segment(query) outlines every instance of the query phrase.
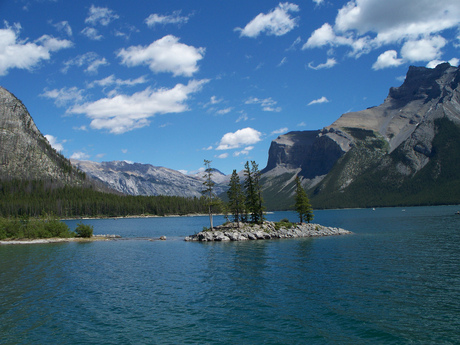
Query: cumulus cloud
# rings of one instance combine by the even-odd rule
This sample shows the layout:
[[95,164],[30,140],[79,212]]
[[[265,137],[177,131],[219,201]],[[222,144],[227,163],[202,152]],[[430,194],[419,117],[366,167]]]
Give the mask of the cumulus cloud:
[[65,140],[61,142],[58,141],[57,138],[51,135],[47,134],[48,135],[44,135],[44,136],[48,141],[51,146],[58,152],[62,152],[64,150],[63,143],[67,142]]
[[88,17],[85,19],[85,23],[92,25],[96,25],[99,24],[105,26],[109,25],[111,21],[118,19],[119,17],[118,15],[114,13],[114,11],[108,8],[104,7],[97,7],[93,5],[92,4],[89,10]]
[[255,97],[251,97],[245,101],[245,104],[260,104],[262,108],[263,111],[274,112],[279,112],[282,110],[281,107],[275,107],[277,103],[277,101],[275,101],[271,98],[261,99]]
[[309,103],[308,102],[309,107],[311,105],[318,104],[327,103],[330,101],[324,96],[320,98],[319,99],[313,100]]
[[404,59],[398,59],[397,56],[397,52],[394,50],[388,50],[380,55],[377,60],[373,65],[372,68],[375,70],[377,70],[389,67],[396,67],[404,63]]
[[176,76],[185,76],[189,77],[199,70],[197,65],[198,61],[202,59],[205,52],[205,48],[196,48],[179,42],[179,38],[172,35],[167,35],[146,47],[142,46],[132,46],[127,49],[123,49],[116,55],[123,61],[121,62],[129,67],[143,65],[148,65],[151,70],[156,73],[163,72],[169,72]]
[[153,90],[149,88],[131,95],[119,94],[109,98],[103,98],[96,101],[74,106],[68,110],[69,113],[78,114],[84,114],[92,120],[90,126],[94,129],[104,129],[115,134],[119,134],[146,126],[150,123],[148,119],[158,114],[175,113],[185,112],[189,109],[186,102],[191,94],[200,91],[204,85],[209,80],[191,80],[187,85],[179,84],[170,89],[163,88]]
[[229,154],[227,153],[222,153],[222,154],[215,156],[220,159],[224,159],[228,157]]
[[351,48],[348,55],[357,58],[362,55],[386,45],[398,45],[402,48],[400,52],[401,60],[394,55],[394,49],[386,51],[379,56],[380,60],[374,63],[373,68],[378,69],[395,66],[404,62],[421,61],[427,61],[438,59],[442,54],[441,49],[448,43],[442,36],[442,32],[447,29],[460,28],[460,2],[456,0],[442,0],[435,2],[428,0],[406,0],[402,2],[398,0],[351,0],[338,11],[334,25],[326,23],[314,31],[303,47],[303,49],[314,49],[312,48],[347,46]]
[[147,26],[152,27],[159,24],[165,25],[166,24],[175,24],[179,25],[187,23],[190,17],[188,16],[181,16],[181,11],[179,10],[180,11],[175,11],[170,15],[151,14],[145,21],[147,25]]
[[46,90],[39,96],[41,96],[46,98],[53,99],[56,106],[60,107],[65,106],[69,104],[73,104],[82,102],[84,100],[83,91],[75,87],[69,88],[65,87],[60,89]]
[[308,67],[315,70],[326,69],[331,68],[337,64],[337,61],[333,58],[328,58],[326,62],[318,65],[316,66],[313,65],[313,61],[308,64]]
[[286,34],[297,26],[297,18],[292,18],[290,14],[291,13],[300,11],[298,5],[286,2],[285,3],[281,3],[274,9],[267,14],[261,13],[253,19],[243,28],[235,28],[235,31],[240,31],[240,37],[244,36],[254,38],[258,36],[262,33],[266,33],[268,35],[280,36]]
[[443,48],[447,42],[443,37],[439,36],[434,37],[426,38],[415,41],[409,41],[404,44],[401,50],[401,54],[403,58],[409,61],[427,61],[439,58],[441,54],[441,48]]
[[16,24],[12,27],[6,25],[6,29],[0,29],[0,76],[8,74],[9,69],[15,68],[31,70],[39,64],[43,60],[50,60],[52,52],[71,47],[74,44],[70,41],[57,39],[48,35],[44,35],[32,43],[25,40],[20,40],[19,36],[21,28],[20,24]]
[[235,133],[230,132],[225,134],[222,138],[216,150],[225,150],[238,148],[242,146],[251,145],[256,143],[260,141],[262,133],[252,128],[248,127],[236,131]]

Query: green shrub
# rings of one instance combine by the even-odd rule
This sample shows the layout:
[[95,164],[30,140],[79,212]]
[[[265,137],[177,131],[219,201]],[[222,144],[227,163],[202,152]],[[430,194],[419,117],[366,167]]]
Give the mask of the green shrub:
[[78,222],[75,232],[77,236],[77,237],[88,238],[92,237],[93,235],[93,226],[85,224],[79,223]]
[[287,218],[285,218],[279,221],[280,222],[275,222],[275,230],[278,230],[283,227],[286,228],[291,228],[294,224],[290,222]]

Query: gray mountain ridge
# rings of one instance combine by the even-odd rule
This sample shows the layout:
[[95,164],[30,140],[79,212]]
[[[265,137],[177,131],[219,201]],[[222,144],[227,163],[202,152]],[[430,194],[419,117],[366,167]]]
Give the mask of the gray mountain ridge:
[[[73,164],[92,178],[105,184],[111,188],[124,194],[133,195],[162,195],[188,197],[200,197],[204,188],[202,174],[187,175],[175,170],[163,167],[154,166],[149,164],[131,163],[123,161],[100,162],[70,160]],[[215,190],[216,193],[222,193],[226,188],[225,182],[226,176],[214,168],[213,175],[213,179],[216,183]]]
[[[444,62],[433,69],[422,67],[410,67],[404,82],[400,87],[391,88],[387,97],[381,105],[363,110],[344,114],[331,125],[316,131],[291,132],[280,136],[270,144],[268,164],[262,172],[265,192],[271,208],[278,206],[271,201],[286,199],[293,194],[293,179],[297,174],[302,177],[303,185],[310,190],[313,199],[323,199],[322,205],[327,204],[326,199],[345,198],[349,191],[361,184],[363,176],[379,185],[378,174],[385,176],[381,180],[390,183],[395,187],[400,187],[419,173],[433,161],[435,154],[439,156],[440,152],[434,148],[435,137],[441,135],[440,120],[448,120],[444,127],[454,126],[457,130],[460,123],[460,69]],[[452,157],[443,161],[437,160],[437,164],[449,168],[453,165],[459,166]]]

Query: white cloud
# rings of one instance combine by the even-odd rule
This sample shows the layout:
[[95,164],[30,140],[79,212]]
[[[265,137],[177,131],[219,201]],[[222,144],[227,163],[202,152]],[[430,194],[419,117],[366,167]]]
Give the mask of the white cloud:
[[200,91],[204,85],[209,80],[191,80],[187,85],[179,84],[170,89],[159,89],[153,90],[149,87],[143,91],[136,93],[132,95],[118,94],[110,98],[104,98],[96,101],[74,106],[67,112],[77,114],[84,114],[92,120],[90,125],[94,129],[105,129],[115,134],[120,134],[134,129],[143,127],[149,125],[149,118],[158,114],[175,113],[180,113],[189,110],[186,102],[190,94]]
[[241,155],[248,155],[253,148],[254,150],[254,146],[247,146],[249,147],[245,147],[243,150],[234,152],[233,155],[235,157],[237,157]]
[[67,21],[61,21],[61,22],[54,24],[54,26],[58,31],[66,33],[70,38],[73,34],[72,29],[70,25]]
[[10,27],[7,23],[5,29],[0,29],[0,76],[8,74],[8,70],[12,68],[31,70],[43,60],[49,60],[51,57],[51,52],[55,52],[62,49],[71,47],[73,43],[67,40],[60,40],[47,35],[42,36],[34,42],[29,42],[26,40],[19,40],[19,35],[21,28],[20,24],[15,24],[14,27]]
[[271,135],[278,134],[282,134],[287,132],[288,130],[288,128],[286,127],[282,128],[281,128],[277,130],[274,130],[271,134]]
[[254,97],[250,97],[249,99],[245,101],[245,104],[260,104],[261,106],[263,111],[274,112],[279,112],[282,110],[281,107],[274,107],[277,103],[277,101],[275,101],[271,98],[261,99]]
[[58,142],[57,138],[51,135],[47,134],[48,135],[44,135],[44,136],[48,141],[51,146],[58,152],[62,152],[64,150],[63,143],[67,142],[66,141]]
[[389,67],[396,67],[404,63],[404,59],[398,59],[397,56],[397,52],[394,50],[388,50],[380,55],[377,60],[373,65],[372,68],[375,70],[377,70]]
[[90,27],[86,27],[80,32],[87,37],[92,40],[98,41],[102,39],[103,37],[104,36],[100,35],[97,29]]
[[177,24],[179,25],[187,23],[190,17],[188,16],[180,16],[181,12],[180,10],[178,11],[174,11],[171,15],[167,15],[151,14],[145,21],[148,27],[153,27],[158,24]]
[[411,62],[416,61],[429,61],[434,59],[438,59],[441,55],[441,50],[447,42],[443,37],[439,36],[434,37],[426,38],[415,41],[409,41],[404,44],[401,50],[401,54],[403,58]]
[[287,58],[285,57],[283,57],[283,58],[279,64],[278,63],[278,67],[282,66],[283,65],[287,62]]
[[110,65],[105,58],[101,57],[97,53],[89,52],[82,55],[80,55],[72,59],[68,60],[64,62],[64,66],[61,70],[61,72],[66,73],[71,66],[76,66],[78,67],[87,66],[84,71],[91,74],[97,74],[99,66]]
[[149,80],[144,76],[142,76],[138,78],[134,79],[130,79],[124,80],[117,78],[113,74],[105,78],[91,82],[88,86],[90,88],[95,86],[106,87],[114,85],[118,87],[121,86],[133,86],[146,83]]
[[267,14],[260,13],[243,28],[236,28],[235,31],[240,31],[240,37],[244,36],[254,38],[265,32],[268,35],[280,36],[286,34],[297,26],[297,18],[291,18],[290,13],[299,11],[298,5],[286,2],[285,3],[281,3],[274,9]]
[[452,59],[448,61],[434,60],[430,61],[426,66],[428,68],[434,68],[438,65],[442,63],[448,62],[451,66],[457,67],[459,65],[460,61],[460,59],[456,58],[452,58]]
[[334,25],[326,23],[312,33],[308,41],[304,44],[303,49],[309,49],[327,46],[333,47],[344,46],[350,47],[348,55],[357,58],[361,55],[386,45],[397,45],[402,47],[400,53],[402,60],[397,58],[392,51],[397,51],[393,49],[380,55],[380,61],[374,63],[373,69],[391,67],[405,62],[420,61],[427,61],[438,59],[442,54],[441,50],[447,43],[442,36],[442,32],[447,29],[460,28],[460,2],[456,0],[441,0],[434,2],[430,0],[349,0],[338,12]]
[[229,108],[222,109],[217,111],[216,113],[219,115],[224,115],[229,113],[234,109],[231,107],[227,107]]
[[87,154],[81,151],[77,151],[72,154],[70,158],[72,159],[81,160],[85,160],[90,158],[91,157]]
[[302,122],[296,125],[299,127],[305,127],[308,125],[304,122]]
[[324,0],[313,0],[314,3],[318,6],[323,4],[324,2]]
[[236,121],[236,123],[240,122],[241,121],[247,121],[248,119],[248,117],[246,113],[245,112],[241,112],[241,114]]
[[378,42],[387,43],[392,43],[400,41],[401,39],[414,38],[433,34],[447,29],[456,27],[460,22],[460,3],[456,0],[440,0],[435,2],[431,0],[407,0],[403,1],[397,0],[351,0],[338,12],[335,25],[337,30],[341,32],[356,31],[361,35],[369,32],[376,33]]
[[60,89],[46,90],[40,96],[54,100],[55,105],[59,107],[65,106],[71,103],[77,103],[82,102],[84,98],[83,93],[84,91],[75,87],[69,88],[65,87]]
[[244,145],[249,145],[254,144],[260,141],[261,133],[253,128],[247,127],[248,128],[240,129],[233,133],[231,132],[225,134],[222,138],[219,145],[215,150],[226,150],[231,149],[238,148]]
[[205,52],[205,48],[197,48],[180,43],[178,38],[172,35],[167,35],[146,47],[140,46],[132,46],[127,49],[123,49],[116,55],[122,59],[122,63],[130,67],[141,65],[148,65],[151,70],[156,73],[163,72],[171,72],[175,77],[180,75],[189,77],[199,70],[197,62],[202,59]]
[[308,102],[309,107],[311,105],[318,104],[327,103],[330,101],[324,96],[320,98],[312,101],[309,104]]
[[101,24],[99,25],[107,26],[111,22],[119,18],[120,17],[111,10],[112,9],[101,7],[97,7],[93,5],[91,5],[88,16],[85,20],[85,23],[92,25]]
[[224,159],[228,157],[229,154],[227,153],[222,153],[222,154],[215,156],[220,159]]
[[313,61],[308,64],[308,67],[315,70],[326,69],[331,68],[337,64],[337,61],[333,58],[328,58],[326,62],[318,65],[316,66],[313,65]]

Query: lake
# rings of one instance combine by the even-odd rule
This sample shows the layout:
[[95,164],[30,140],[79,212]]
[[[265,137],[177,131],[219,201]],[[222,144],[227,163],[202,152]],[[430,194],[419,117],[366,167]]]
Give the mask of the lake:
[[[459,206],[434,207],[419,207],[315,211],[315,222],[328,226],[335,226],[354,231],[353,235],[331,237],[219,243],[184,242],[184,237],[199,231],[210,223],[207,217],[176,217],[166,218],[86,220],[82,222],[94,226],[95,234],[119,234],[125,239],[113,241],[22,245],[0,245],[0,344],[460,344],[460,216],[455,214]],[[297,219],[294,212],[278,212],[267,215],[268,220]],[[167,236],[167,241],[149,241],[141,238],[159,237]],[[215,225],[223,223],[223,217],[215,217]],[[73,230],[78,221],[66,221]]]

